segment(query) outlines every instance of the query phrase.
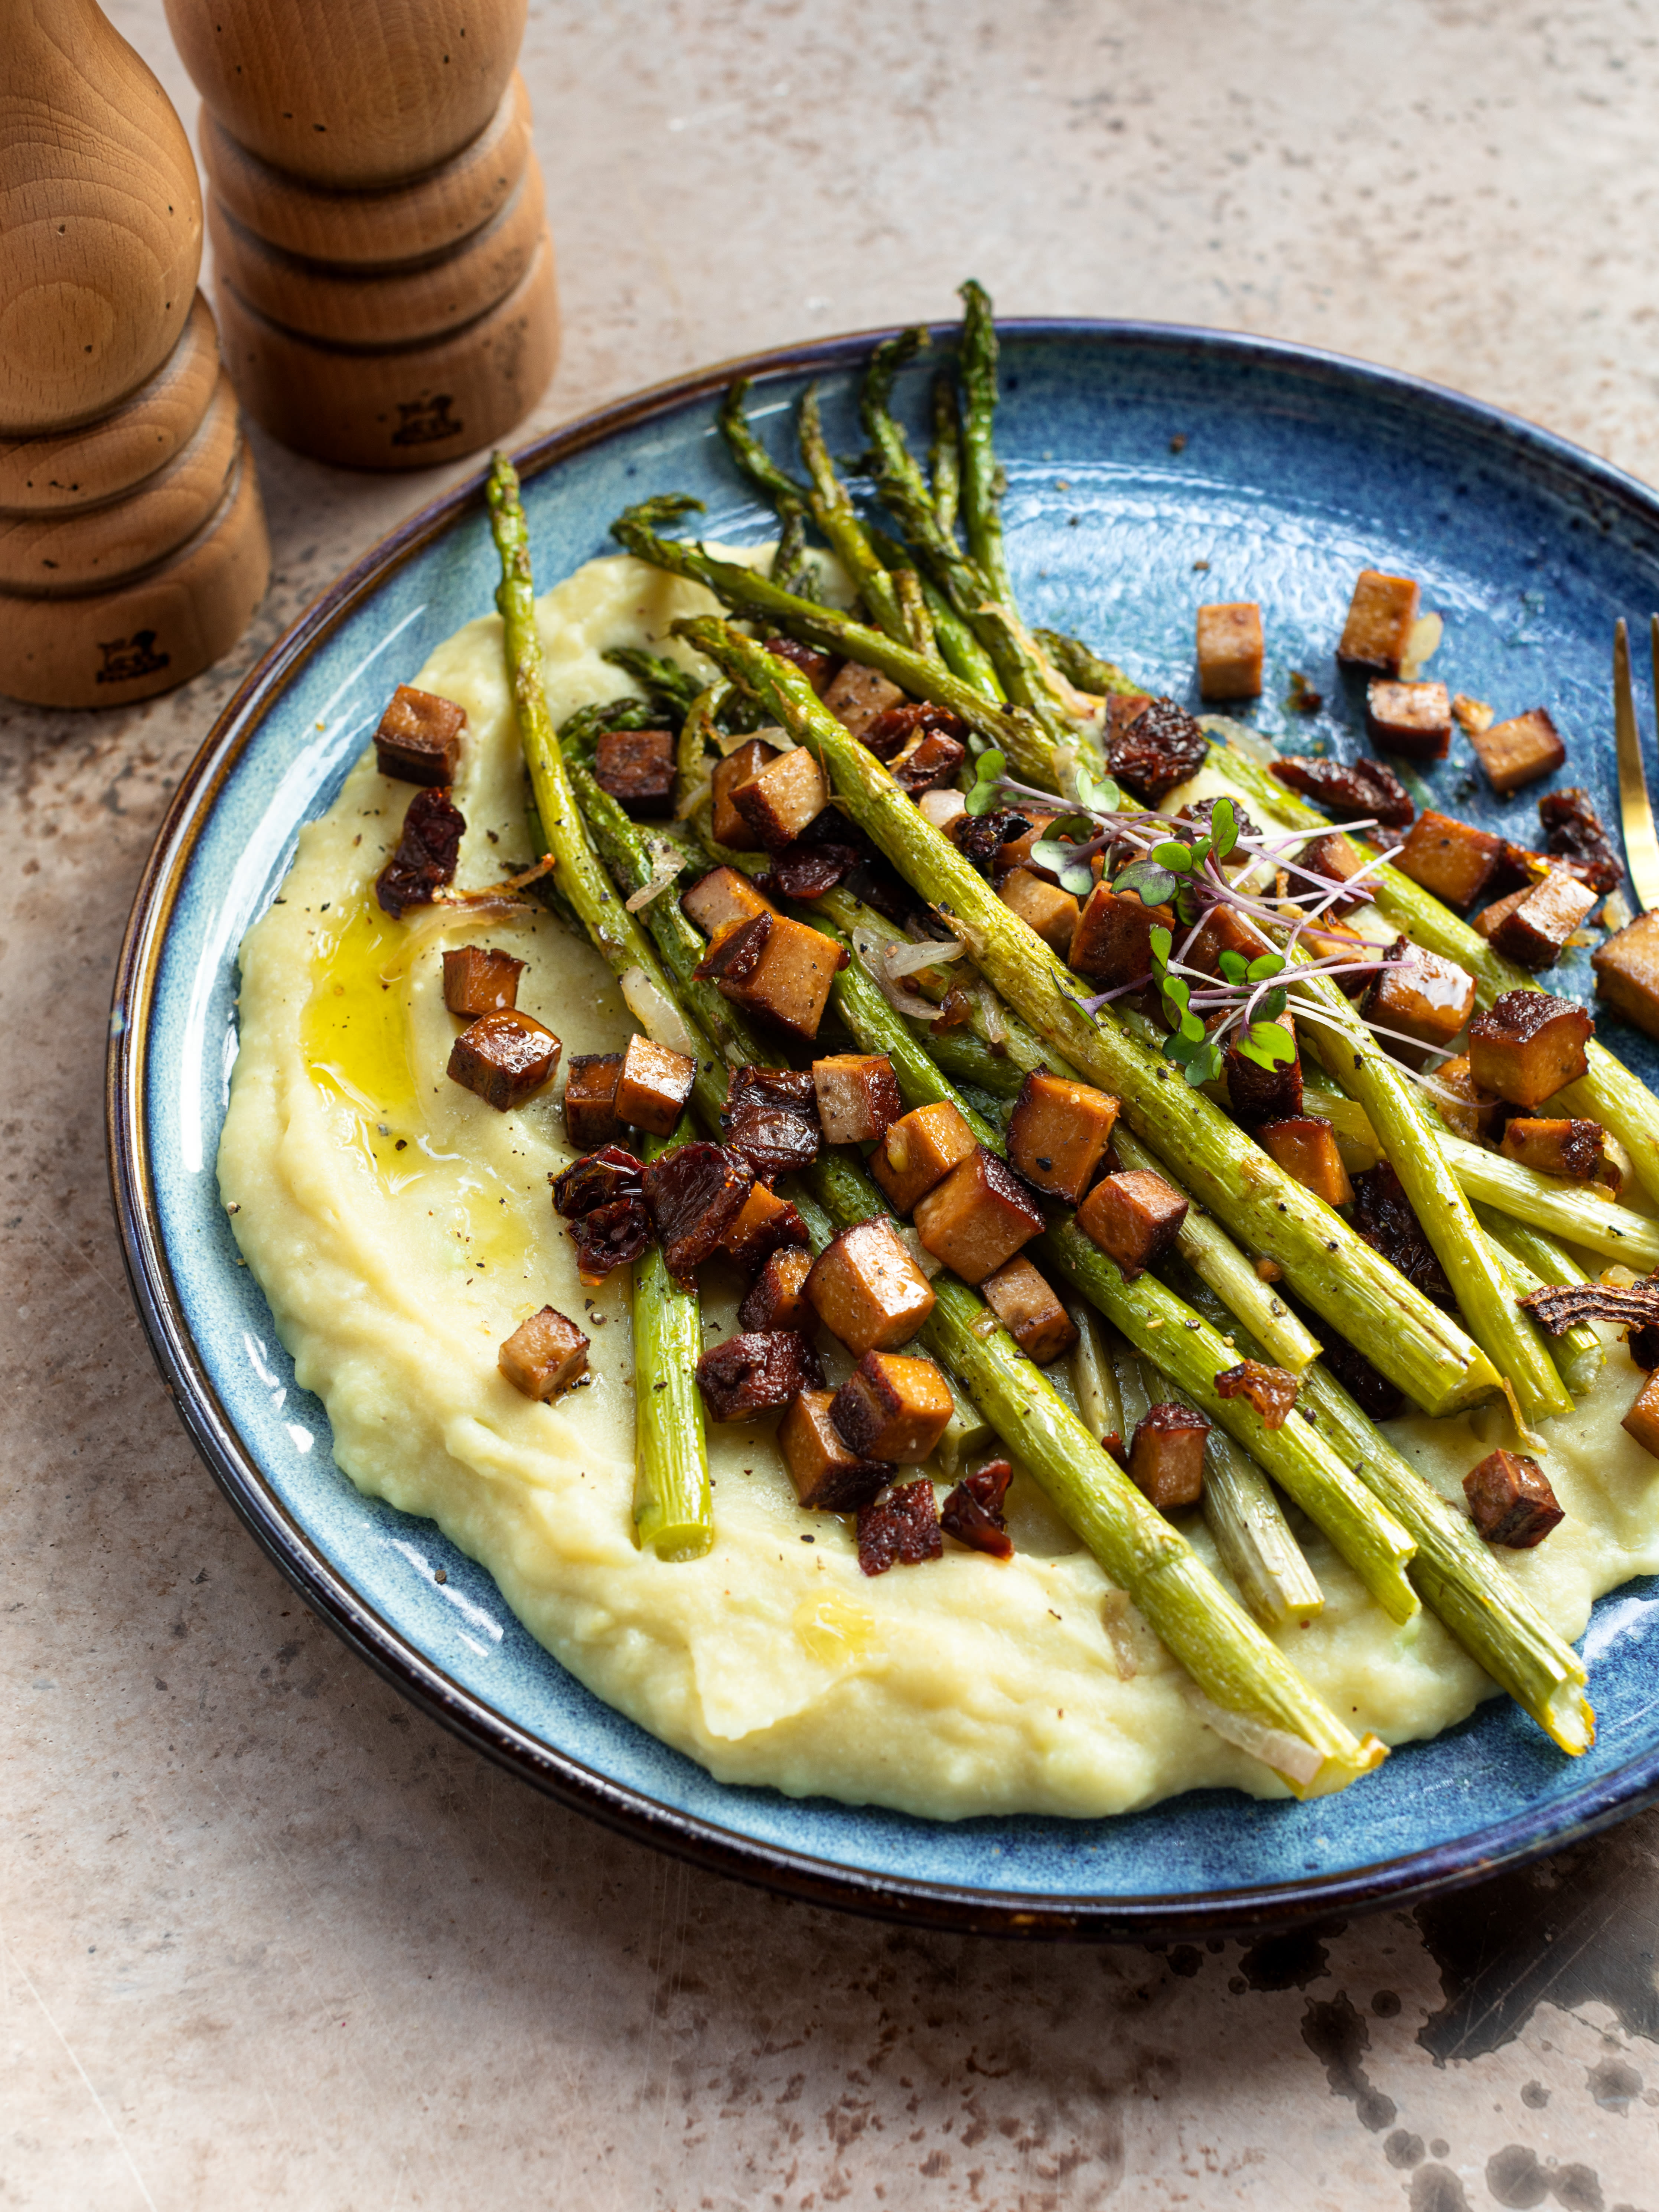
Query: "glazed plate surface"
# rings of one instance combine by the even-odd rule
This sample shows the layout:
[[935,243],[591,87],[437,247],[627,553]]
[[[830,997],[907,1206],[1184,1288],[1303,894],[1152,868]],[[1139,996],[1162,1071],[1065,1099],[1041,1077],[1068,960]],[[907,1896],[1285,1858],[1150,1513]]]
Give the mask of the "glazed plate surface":
[[[279,886],[301,823],[327,808],[395,684],[492,599],[497,570],[478,478],[404,525],[310,611],[250,676],[183,781],[151,858],[124,946],[112,1014],[108,1099],[112,1170],[128,1261],[144,1322],[194,1440],[248,1527],[310,1603],[388,1679],[468,1741],[554,1795],[641,1838],[805,1897],[926,1924],[1012,1933],[1156,1937],[1285,1923],[1418,1897],[1564,1843],[1659,1796],[1659,1583],[1632,1583],[1599,1602],[1584,1642],[1601,1732],[1593,1753],[1570,1762],[1504,1699],[1431,1743],[1406,1747],[1348,1793],[1301,1807],[1201,1792],[1108,1823],[1003,1819],[948,1825],[720,1784],[594,1699],[518,1626],[487,1574],[426,1523],[360,1495],[333,1464],[322,1406],[296,1387],[261,1292],[235,1255],[213,1169],[235,1048],[235,948]],[[1269,639],[1267,690],[1247,720],[1292,750],[1360,750],[1361,695],[1332,660],[1354,574],[1367,564],[1416,576],[1446,629],[1431,673],[1509,713],[1544,703],[1569,740],[1568,771],[1617,822],[1609,677],[1612,623],[1659,606],[1659,499],[1562,441],[1438,389],[1331,356],[1212,332],[1109,323],[1005,324],[1000,418],[1010,560],[1028,619],[1079,634],[1152,689],[1191,697],[1194,609],[1204,600],[1260,599]],[[618,406],[541,441],[520,458],[540,589],[611,547],[607,525],[626,503],[668,489],[702,496],[708,536],[753,542],[773,527],[731,468],[714,425],[714,400],[739,369],[754,375],[757,424],[793,467],[790,410],[807,380],[821,380],[833,451],[860,449],[853,394],[872,339],[859,337],[732,365]],[[1417,795],[1534,842],[1534,793],[1494,802],[1462,736]],[[1600,1032],[1650,1081],[1659,1072],[1654,1044],[1608,1018]],[[1285,705],[1292,670],[1325,696],[1313,717]],[[916,374],[901,396],[919,429],[927,376]],[[1582,953],[1555,986],[1589,995]]]

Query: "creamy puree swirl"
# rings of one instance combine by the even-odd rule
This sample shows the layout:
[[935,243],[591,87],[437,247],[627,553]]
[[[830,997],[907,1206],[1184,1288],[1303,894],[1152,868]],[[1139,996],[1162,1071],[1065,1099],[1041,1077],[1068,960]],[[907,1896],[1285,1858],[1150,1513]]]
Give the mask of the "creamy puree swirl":
[[[395,843],[411,787],[380,778],[369,750],[325,816],[305,828],[281,893],[241,945],[240,1040],[217,1168],[238,1244],[265,1293],[300,1382],[326,1406],[337,1463],[362,1491],[435,1523],[489,1573],[527,1631],[593,1692],[721,1779],[950,1819],[1019,1812],[1082,1817],[1121,1813],[1204,1785],[1282,1796],[1275,1777],[1198,1722],[1182,1694],[1186,1678],[1026,1479],[1016,1477],[1008,1519],[1018,1552],[1006,1565],[950,1545],[942,1560],[866,1579],[848,1522],[799,1510],[766,1425],[708,1430],[717,1540],[702,1560],[665,1565],[632,1541],[633,1404],[628,1296],[621,1276],[585,1292],[548,1182],[573,1157],[548,1099],[501,1115],[445,1076],[456,1024],[442,1006],[440,950],[472,937],[526,961],[518,1000],[576,1053],[618,1049],[634,1025],[604,964],[550,915],[479,931],[417,908],[400,925],[379,912],[372,884]],[[1560,1631],[1577,1635],[1597,1595],[1659,1565],[1659,1466],[1620,1431],[1638,1375],[1612,1333],[1604,1376],[1571,1419],[1548,1425],[1547,1471],[1568,1518],[1537,1551],[1498,1556]],[[1432,1618],[1391,1625],[1315,1530],[1297,1523],[1328,1601],[1322,1617],[1279,1639],[1313,1686],[1352,1728],[1395,1743],[1437,1734],[1492,1689]],[[455,796],[468,823],[458,882],[488,884],[532,855],[527,794],[495,615],[465,626],[409,679],[465,707],[468,729]],[[713,605],[702,590],[622,556],[592,562],[538,602],[554,720],[628,688],[600,651],[623,643],[662,649],[672,618]],[[498,1374],[496,1348],[520,1320],[549,1302],[590,1330],[592,1378],[552,1407],[526,1401]],[[1468,1419],[1394,1424],[1399,1446],[1445,1495],[1508,1431],[1487,1409]],[[704,1285],[708,1342],[732,1330],[736,1279]],[[1205,1529],[1192,1521],[1187,1533],[1224,1581]]]

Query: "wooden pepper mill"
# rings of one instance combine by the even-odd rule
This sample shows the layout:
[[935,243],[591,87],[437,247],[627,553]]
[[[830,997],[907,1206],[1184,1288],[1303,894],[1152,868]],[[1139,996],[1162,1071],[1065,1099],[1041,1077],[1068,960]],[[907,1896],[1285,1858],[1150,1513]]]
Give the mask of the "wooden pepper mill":
[[185,682],[233,646],[265,591],[270,556],[256,477],[240,435],[234,392],[221,368],[214,318],[196,287],[203,240],[201,200],[187,138],[158,81],[91,0],[5,0],[5,38],[0,41],[0,691],[37,704],[74,707],[130,703]]
[[514,69],[526,0],[166,0],[175,42],[204,102],[200,131],[227,362],[246,405],[274,435],[302,452],[337,465],[378,469],[427,467],[501,439],[533,405],[553,372],[559,339],[554,262],[525,88]]

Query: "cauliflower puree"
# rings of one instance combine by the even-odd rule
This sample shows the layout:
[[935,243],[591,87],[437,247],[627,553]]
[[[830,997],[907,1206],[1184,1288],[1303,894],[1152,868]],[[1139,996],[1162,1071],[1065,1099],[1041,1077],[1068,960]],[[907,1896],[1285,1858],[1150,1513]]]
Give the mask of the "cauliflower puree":
[[[1198,1722],[1182,1696],[1184,1676],[1028,1481],[1017,1476],[1008,1510],[1017,1554],[1006,1565],[951,1546],[940,1561],[864,1578],[848,1522],[799,1510],[766,1425],[708,1430],[718,1538],[704,1559],[664,1565],[632,1541],[633,1402],[627,1288],[621,1274],[586,1293],[547,1184],[572,1156],[550,1099],[501,1115],[445,1077],[455,1024],[442,1005],[440,950],[473,937],[526,961],[518,1000],[576,1053],[618,1049],[634,1025],[599,957],[546,913],[480,929],[452,914],[416,908],[399,924],[379,910],[372,884],[395,843],[411,787],[380,778],[369,750],[325,816],[305,828],[282,893],[241,945],[240,1042],[217,1168],[238,1243],[269,1300],[300,1382],[325,1403],[337,1462],[359,1489],[436,1523],[490,1572],[527,1630],[594,1692],[724,1780],[885,1805],[937,1819],[1019,1812],[1084,1816],[1123,1812],[1204,1785],[1282,1796],[1275,1777]],[[1613,1334],[1602,1379],[1571,1419],[1550,1425],[1547,1472],[1568,1518],[1535,1552],[1498,1555],[1560,1630],[1577,1635],[1596,1595],[1659,1566],[1659,1466],[1620,1431],[1637,1374]],[[1299,1530],[1328,1601],[1322,1616],[1280,1641],[1339,1716],[1394,1744],[1432,1735],[1466,1715],[1492,1687],[1430,1616],[1402,1630],[1385,1619],[1315,1530]],[[470,623],[408,679],[462,704],[468,725],[455,797],[468,822],[458,883],[484,885],[533,855],[498,618]],[[701,590],[623,557],[592,561],[538,604],[554,720],[625,687],[600,650],[629,642],[662,649],[672,618],[713,605]],[[590,1331],[590,1379],[550,1407],[524,1399],[497,1372],[496,1347],[523,1318],[549,1302]],[[1394,1424],[1398,1445],[1449,1497],[1469,1465],[1511,1436],[1486,1408],[1465,1420]],[[738,1284],[704,1281],[708,1342],[732,1332]],[[1197,1522],[1188,1531],[1212,1569],[1216,1555]]]

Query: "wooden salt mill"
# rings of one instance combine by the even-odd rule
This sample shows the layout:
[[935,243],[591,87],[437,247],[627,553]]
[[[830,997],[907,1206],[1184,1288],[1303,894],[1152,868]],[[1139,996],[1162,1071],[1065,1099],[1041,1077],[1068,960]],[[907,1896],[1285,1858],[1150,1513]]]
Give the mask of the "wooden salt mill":
[[428,467],[500,439],[531,410],[553,372],[559,342],[554,262],[525,88],[514,66],[525,26],[524,0],[167,0],[174,40],[204,102],[200,128],[226,360],[246,405],[271,433],[298,450],[337,465],[379,469]]
[[270,558],[257,481],[240,436],[234,392],[221,368],[214,319],[196,285],[201,252],[202,204],[187,138],[157,80],[91,0],[7,0],[0,59],[0,691],[44,706],[127,704],[181,684],[229,649],[265,591]]

